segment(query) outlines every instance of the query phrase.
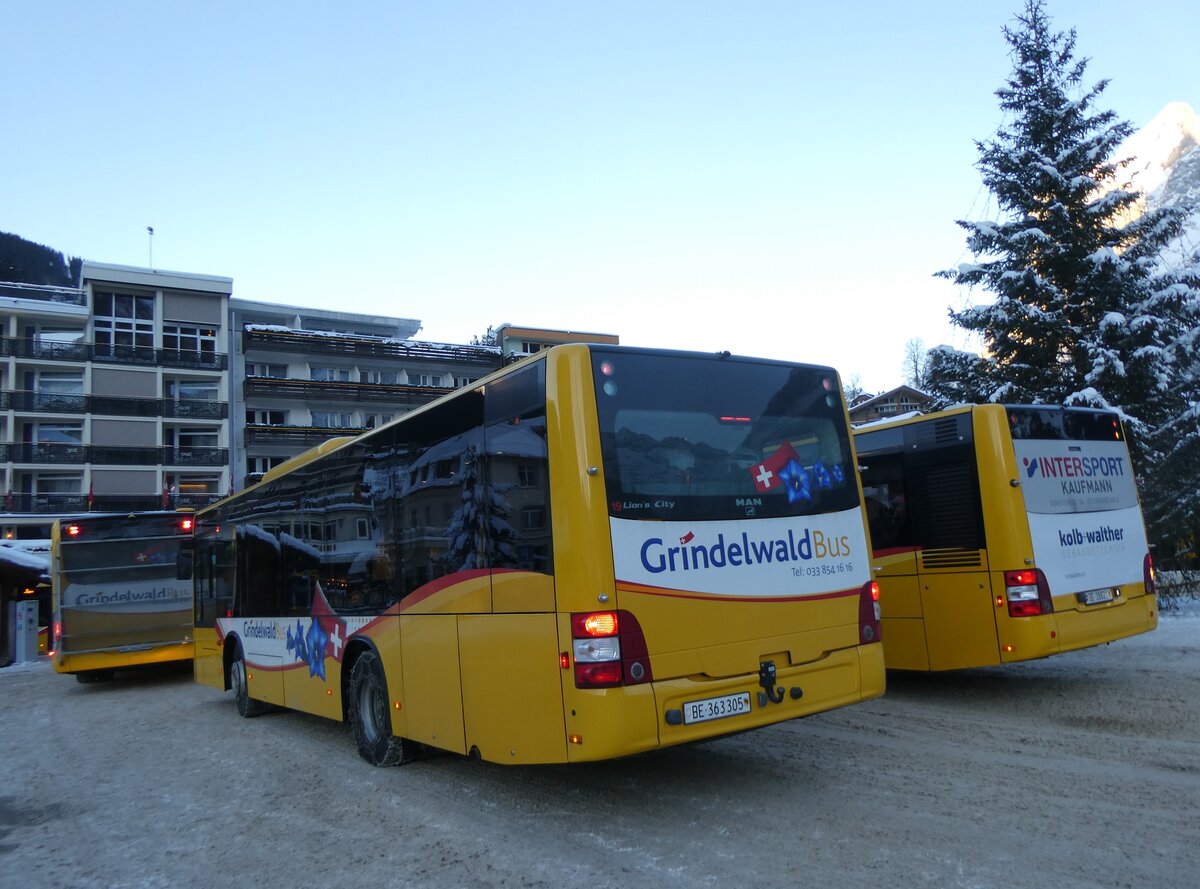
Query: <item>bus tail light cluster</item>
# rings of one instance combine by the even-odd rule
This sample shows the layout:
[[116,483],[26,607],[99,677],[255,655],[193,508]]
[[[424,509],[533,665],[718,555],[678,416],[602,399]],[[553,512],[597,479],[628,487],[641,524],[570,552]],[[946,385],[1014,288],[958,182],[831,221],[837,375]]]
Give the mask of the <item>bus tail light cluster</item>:
[[859,622],[860,644],[865,644],[882,641],[881,614],[879,601],[880,591],[878,583],[874,581],[870,581],[861,588],[859,602]]
[[636,618],[626,610],[572,614],[571,621],[576,686],[580,688],[600,688],[639,684],[651,681],[653,677],[644,634]]
[[1143,567],[1143,574],[1145,593],[1153,596],[1156,592],[1156,575],[1151,554],[1147,553],[1144,558]]
[[1009,615],[1015,617],[1036,616],[1053,612],[1053,604],[1046,578],[1041,569],[1025,569],[1005,572],[1005,594]]

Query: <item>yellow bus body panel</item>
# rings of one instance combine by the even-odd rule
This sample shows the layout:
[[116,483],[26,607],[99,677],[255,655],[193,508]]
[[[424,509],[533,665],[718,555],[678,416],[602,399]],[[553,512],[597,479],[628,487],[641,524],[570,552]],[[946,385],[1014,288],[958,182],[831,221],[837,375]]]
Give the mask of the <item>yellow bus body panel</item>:
[[219,639],[215,628],[203,627],[196,627],[194,631],[195,658],[193,668],[193,675],[196,682],[223,691],[226,687],[223,657],[223,646]]
[[247,664],[247,686],[249,698],[281,706],[286,706],[286,696],[284,684],[284,671],[282,659],[247,653],[247,657],[262,663],[254,664]]
[[453,614],[432,614],[412,615],[404,614],[399,618],[400,646],[403,675],[403,702],[407,715],[407,736],[412,740],[461,754],[466,754],[458,637],[458,616]]
[[462,683],[462,711],[465,716],[466,750],[476,749],[486,761],[514,764],[560,762],[566,759],[564,719],[556,622],[554,613],[462,615],[458,622]]
[[73,654],[56,652],[52,661],[53,668],[59,673],[70,674],[96,670],[112,670],[140,666],[181,662],[191,660],[194,655],[193,642],[189,641],[158,645],[143,650],[129,651],[104,651]]

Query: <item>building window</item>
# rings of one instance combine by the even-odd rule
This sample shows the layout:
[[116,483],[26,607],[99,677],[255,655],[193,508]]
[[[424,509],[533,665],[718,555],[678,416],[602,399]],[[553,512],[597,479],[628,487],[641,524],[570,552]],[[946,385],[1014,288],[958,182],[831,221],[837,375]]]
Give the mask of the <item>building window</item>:
[[369,429],[378,427],[393,420],[395,415],[390,413],[384,413],[376,414],[372,413],[366,415],[364,419],[365,423],[365,427]]
[[455,388],[461,388],[475,383],[479,378],[476,376],[461,376],[455,375],[453,378],[453,384]]
[[82,443],[82,426],[77,424],[39,423],[33,427],[33,442],[40,444],[53,443],[72,444],[77,445]]
[[173,400],[218,401],[219,385],[217,380],[164,380],[164,387],[166,391],[166,399]]
[[285,364],[275,364],[256,362],[246,362],[246,373],[247,377],[257,377],[279,379],[288,379],[288,366]]
[[544,528],[546,523],[546,512],[544,507],[541,506],[525,507],[521,512],[522,518],[522,530],[535,530]]
[[370,538],[368,519],[362,518],[358,518],[356,521],[356,537],[361,540]]
[[429,387],[435,386],[434,377],[430,374],[409,374],[410,384],[418,386]]
[[172,438],[177,444],[179,450],[190,450],[200,448],[218,448],[219,430],[211,428],[183,428],[176,430],[164,429],[164,434],[168,440],[168,444],[172,444]]
[[353,426],[351,414],[346,412],[320,411],[311,410],[312,426],[324,428],[352,428]]
[[337,382],[349,382],[351,378],[351,371],[347,369],[331,367],[324,367],[312,366],[310,369],[310,379],[314,381]]
[[537,466],[533,464],[527,464],[523,463],[517,465],[518,483],[519,487],[524,488],[536,487],[538,483]]
[[99,354],[112,356],[134,348],[152,349],[154,345],[154,296],[109,292],[95,292],[94,297],[93,324],[95,346]]
[[246,421],[248,425],[281,426],[287,425],[288,421],[288,412],[285,410],[246,410]]
[[361,382],[380,385],[397,385],[398,373],[394,370],[368,370],[361,372],[360,378]]
[[163,348],[170,351],[185,352],[191,352],[204,355],[214,355],[216,351],[216,330],[208,328],[170,323],[163,323]]
[[37,378],[36,391],[41,394],[50,395],[83,395],[83,376],[81,372],[47,372],[43,371],[38,374]]
[[264,456],[260,457],[249,457],[247,460],[247,472],[254,474],[262,474],[279,465],[286,461],[289,458],[282,456]]

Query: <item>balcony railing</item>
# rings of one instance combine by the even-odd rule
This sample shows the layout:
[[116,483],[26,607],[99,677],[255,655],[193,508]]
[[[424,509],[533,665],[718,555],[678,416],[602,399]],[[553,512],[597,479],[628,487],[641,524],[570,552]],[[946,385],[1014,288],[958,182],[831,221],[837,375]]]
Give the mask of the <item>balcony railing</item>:
[[321,443],[333,437],[357,434],[364,430],[357,428],[338,428],[303,426],[254,425],[246,425],[245,430],[246,443],[300,444],[309,446]]
[[166,399],[95,395],[69,395],[18,390],[0,391],[0,410],[9,410],[50,413],[84,414],[191,419],[225,419],[228,415],[228,402],[194,399]]
[[[87,361],[148,366],[176,367],[216,371],[228,369],[228,358],[226,354],[203,350],[164,349],[147,346],[85,343],[62,343],[5,337],[0,339],[0,355],[43,360],[55,360],[79,362]],[[0,284],[0,297],[4,294]]]
[[[157,510],[164,508],[162,494],[97,494],[90,497],[86,494],[7,493],[0,502],[3,512],[11,514],[69,515],[90,512],[119,512],[124,513]],[[209,494],[179,494],[171,497],[166,508],[184,508],[199,509],[219,500],[224,495],[213,493]]]
[[451,360],[490,371],[501,368],[503,362],[498,349],[482,346],[454,345],[385,338],[293,331],[259,329],[252,326],[242,331],[244,349],[268,350],[272,347],[280,351],[305,353],[338,354],[350,357],[412,361],[431,360],[440,363]]
[[448,387],[437,387],[345,382],[271,378],[267,377],[247,377],[243,385],[243,394],[246,399],[252,396],[284,398],[292,400],[327,400],[378,403],[384,403],[400,406],[417,407],[455,390]]
[[2,282],[0,286],[0,296],[21,299],[26,299],[65,304],[85,307],[87,303],[84,291],[80,289],[45,285],[38,285],[15,282]]
[[151,446],[141,447],[73,444],[69,443],[0,443],[0,462],[40,465],[77,464],[136,466],[226,466],[228,459],[228,449],[209,447],[184,448]]

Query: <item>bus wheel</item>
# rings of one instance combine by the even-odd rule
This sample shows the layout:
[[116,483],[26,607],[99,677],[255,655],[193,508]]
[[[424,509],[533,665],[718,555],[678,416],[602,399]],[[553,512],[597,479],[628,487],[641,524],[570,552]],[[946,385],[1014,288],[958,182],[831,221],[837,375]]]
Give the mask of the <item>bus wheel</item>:
[[404,742],[392,734],[389,699],[384,673],[377,654],[367,650],[356,660],[351,674],[348,713],[359,754],[368,762],[379,767],[398,764],[405,759],[406,752]]
[[247,670],[242,649],[239,643],[230,671],[231,686],[233,690],[238,714],[245,718],[257,717],[267,711],[267,705],[263,702],[250,698],[247,679]]

